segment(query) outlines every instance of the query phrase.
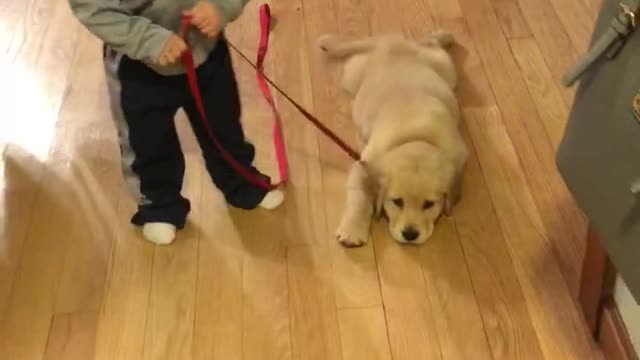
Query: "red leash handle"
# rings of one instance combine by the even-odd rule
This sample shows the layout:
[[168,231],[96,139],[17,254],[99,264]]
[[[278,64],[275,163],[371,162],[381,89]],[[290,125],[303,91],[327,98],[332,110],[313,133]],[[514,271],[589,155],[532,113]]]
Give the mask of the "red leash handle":
[[[269,89],[265,82],[262,67],[268,48],[270,17],[270,11],[268,5],[265,4],[260,7],[260,18],[261,32],[260,43],[258,53],[258,63],[257,74],[258,82],[264,95],[271,107],[274,115],[273,138],[280,179],[278,183],[272,184],[265,181],[260,177],[235,160],[233,156],[224,148],[211,129],[209,120],[206,113],[199,86],[192,52],[189,47],[182,56],[182,60],[189,86],[190,91],[192,95],[203,124],[216,149],[227,163],[241,176],[250,183],[254,185],[270,191],[286,183],[288,179],[288,164],[285,151],[284,138],[282,134],[280,117],[277,111]],[[191,19],[188,15],[182,18],[182,36],[186,43],[188,32],[191,26]]]
[[281,182],[286,182],[288,179],[288,163],[284,138],[282,128],[282,122],[269,87],[266,81],[266,77],[264,73],[264,61],[268,51],[271,20],[271,12],[268,4],[262,4],[259,8],[260,32],[260,40],[257,54],[256,65],[256,77],[259,87],[272,110],[273,118],[272,133],[273,145],[275,152]]

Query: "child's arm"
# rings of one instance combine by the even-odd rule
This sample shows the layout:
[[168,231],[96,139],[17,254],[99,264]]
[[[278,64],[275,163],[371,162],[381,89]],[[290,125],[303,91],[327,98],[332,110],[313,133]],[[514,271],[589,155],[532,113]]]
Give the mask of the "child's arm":
[[215,39],[226,25],[236,19],[242,11],[248,0],[199,0],[192,8],[184,11],[184,14],[191,17],[191,23],[201,32],[210,38]]
[[226,23],[232,22],[241,14],[243,9],[250,0],[206,0],[215,5],[219,9]]
[[174,33],[158,25],[143,17],[134,16],[122,9],[119,5],[119,0],[68,0],[72,10],[81,23],[91,32],[106,43],[110,47],[118,52],[123,53],[135,60],[155,60],[160,57],[165,44]]

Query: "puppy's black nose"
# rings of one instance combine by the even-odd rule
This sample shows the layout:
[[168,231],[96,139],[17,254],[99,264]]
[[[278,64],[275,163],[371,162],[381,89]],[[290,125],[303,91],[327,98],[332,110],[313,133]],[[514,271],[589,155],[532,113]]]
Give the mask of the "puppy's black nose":
[[406,227],[402,232],[402,234],[403,238],[407,241],[415,241],[419,236],[419,232],[412,227]]

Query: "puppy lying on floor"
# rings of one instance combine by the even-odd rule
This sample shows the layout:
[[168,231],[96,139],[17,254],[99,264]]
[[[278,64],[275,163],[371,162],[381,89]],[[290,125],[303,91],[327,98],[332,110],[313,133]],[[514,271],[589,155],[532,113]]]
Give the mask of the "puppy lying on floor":
[[461,175],[469,153],[459,130],[459,108],[454,94],[457,78],[456,70],[446,49],[453,41],[452,36],[444,32],[435,32],[416,42],[397,36],[376,37],[354,40],[341,40],[329,35],[319,38],[319,45],[329,58],[342,64],[342,86],[353,99],[352,115],[363,145],[361,161],[354,164],[348,177],[346,202],[337,234],[340,243],[348,247],[363,246],[368,240],[372,218],[383,213],[388,217],[390,231],[394,239],[401,243],[422,244],[432,235],[435,224],[442,213],[448,214],[459,199]]

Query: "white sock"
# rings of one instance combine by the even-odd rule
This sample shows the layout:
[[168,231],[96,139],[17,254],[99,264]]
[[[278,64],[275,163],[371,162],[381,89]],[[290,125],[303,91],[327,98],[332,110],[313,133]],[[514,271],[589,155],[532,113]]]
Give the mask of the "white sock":
[[276,208],[281,205],[284,200],[284,193],[280,190],[273,190],[268,192],[260,203],[259,206],[264,209],[271,210]]
[[158,222],[152,222],[144,224],[143,229],[143,235],[145,239],[155,244],[160,245],[167,245],[171,243],[175,238],[176,234],[176,228],[173,224]]

